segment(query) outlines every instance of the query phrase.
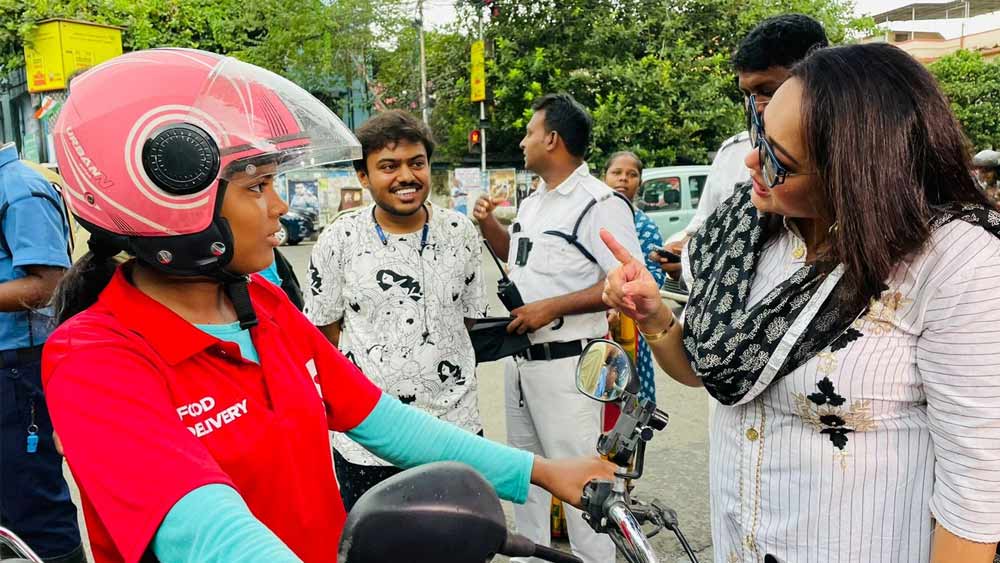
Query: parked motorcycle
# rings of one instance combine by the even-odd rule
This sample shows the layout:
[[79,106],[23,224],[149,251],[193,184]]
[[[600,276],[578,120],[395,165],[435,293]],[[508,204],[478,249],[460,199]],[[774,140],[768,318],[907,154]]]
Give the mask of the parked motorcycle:
[[20,538],[11,531],[4,527],[0,526],[0,563],[43,563],[41,558],[24,543]]
[[648,540],[665,528],[673,531],[691,562],[698,563],[697,558],[679,527],[676,512],[657,499],[647,503],[632,497],[628,483],[642,477],[646,444],[655,433],[666,428],[669,416],[650,401],[638,399],[639,383],[635,367],[626,351],[616,342],[601,339],[590,342],[582,353],[577,369],[577,387],[584,394],[598,401],[619,403],[621,413],[614,427],[599,438],[597,451],[619,466],[615,481],[592,481],[585,488],[582,499],[584,518],[597,533],[607,533],[628,563],[658,563],[660,559],[653,550]]

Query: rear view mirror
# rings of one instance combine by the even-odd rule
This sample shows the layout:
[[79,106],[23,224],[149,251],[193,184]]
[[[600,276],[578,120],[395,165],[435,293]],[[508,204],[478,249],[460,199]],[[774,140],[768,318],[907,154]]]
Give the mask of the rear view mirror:
[[464,563],[489,561],[503,546],[507,538],[506,520],[499,501],[491,485],[479,474],[467,466],[454,462],[441,462],[415,468],[395,476],[372,489],[355,504],[346,521],[337,558],[338,563],[382,563],[399,560],[400,553],[406,553],[406,561],[413,563]]
[[409,563],[480,563],[491,561],[496,554],[516,557],[533,557],[554,563],[584,563],[578,557],[549,547],[538,545],[521,535],[507,532],[505,517],[494,489],[482,476],[470,467],[456,462],[436,462],[405,471],[375,486],[361,497],[350,512],[344,527],[337,557],[337,563],[380,563],[402,561]]
[[603,402],[611,402],[619,399],[628,386],[634,376],[632,362],[626,351],[618,344],[612,341],[602,339],[591,341],[585,348],[578,363],[576,380],[578,391],[596,400]]

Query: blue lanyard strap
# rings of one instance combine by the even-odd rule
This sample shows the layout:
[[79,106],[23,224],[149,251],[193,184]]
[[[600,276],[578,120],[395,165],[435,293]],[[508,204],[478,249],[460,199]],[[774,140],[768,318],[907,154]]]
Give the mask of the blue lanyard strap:
[[[426,246],[428,241],[429,227],[429,212],[426,206],[422,206],[425,213],[425,222],[421,231],[421,235],[420,250],[422,251]],[[388,245],[388,239],[383,229],[375,217],[375,208],[373,208],[372,213],[373,222],[375,223],[375,229],[378,236],[383,245]]]

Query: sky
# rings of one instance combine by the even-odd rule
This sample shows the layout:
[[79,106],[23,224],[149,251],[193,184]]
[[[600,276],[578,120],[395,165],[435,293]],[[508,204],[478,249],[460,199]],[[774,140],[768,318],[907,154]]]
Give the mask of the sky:
[[873,13],[879,13],[912,3],[910,0],[855,0],[855,13],[861,15],[867,15]]
[[464,0],[425,0],[425,17],[429,27],[436,27],[448,23],[454,19],[455,15],[454,4],[459,1]]

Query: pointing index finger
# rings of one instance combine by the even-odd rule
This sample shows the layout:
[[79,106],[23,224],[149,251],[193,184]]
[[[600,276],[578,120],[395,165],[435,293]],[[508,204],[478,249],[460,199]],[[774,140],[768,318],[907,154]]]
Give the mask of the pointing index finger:
[[633,259],[632,255],[622,246],[610,232],[603,228],[600,231],[600,236],[602,240],[613,255],[620,263],[624,265],[630,263]]

